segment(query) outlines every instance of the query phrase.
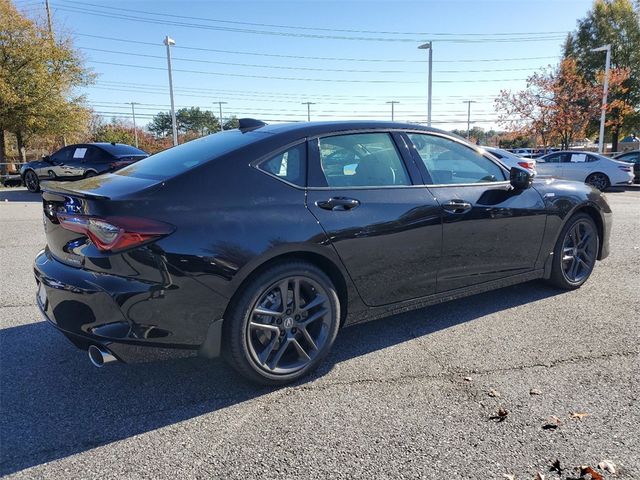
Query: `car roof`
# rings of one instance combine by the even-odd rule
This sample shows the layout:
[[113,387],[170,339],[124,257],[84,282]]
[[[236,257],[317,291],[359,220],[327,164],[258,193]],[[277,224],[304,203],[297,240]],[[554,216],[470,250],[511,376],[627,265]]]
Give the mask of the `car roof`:
[[270,124],[253,129],[253,131],[262,133],[279,134],[297,134],[307,136],[319,135],[343,131],[373,129],[382,129],[419,130],[427,132],[431,132],[440,133],[452,136],[449,132],[417,124],[396,122],[380,121],[339,121],[305,122]]

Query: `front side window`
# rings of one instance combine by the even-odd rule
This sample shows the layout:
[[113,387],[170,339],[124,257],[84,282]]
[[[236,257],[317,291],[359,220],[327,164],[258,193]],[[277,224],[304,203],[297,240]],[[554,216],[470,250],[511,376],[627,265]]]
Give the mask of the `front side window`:
[[505,177],[503,171],[497,164],[466,146],[455,141],[434,135],[409,133],[408,136],[431,177],[433,184],[467,184],[504,181]]
[[398,151],[389,133],[363,133],[359,134],[337,135],[319,139],[320,160],[323,173],[329,187],[369,187],[410,185],[411,181]]
[[304,166],[306,161],[306,144],[300,144],[276,155],[260,163],[258,167],[261,170],[296,185],[305,186]]

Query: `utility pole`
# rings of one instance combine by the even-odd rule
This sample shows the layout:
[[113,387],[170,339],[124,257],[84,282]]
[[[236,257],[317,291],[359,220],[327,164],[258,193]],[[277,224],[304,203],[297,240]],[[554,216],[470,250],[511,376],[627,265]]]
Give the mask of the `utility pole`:
[[313,102],[303,102],[300,104],[307,105],[307,112],[308,122],[310,122],[310,105],[315,105],[315,103]]
[[169,84],[170,96],[171,108],[172,128],[173,144],[174,146],[178,145],[177,125],[175,111],[173,89],[172,73],[171,56],[170,46],[175,45],[175,40],[171,38],[167,35],[164,40],[164,44],[166,45],[168,70]]
[[468,110],[467,129],[467,140],[470,140],[470,111],[471,103],[477,103],[474,101],[470,100],[467,100],[462,102],[463,103],[467,103],[468,105]]
[[433,52],[432,40],[418,47],[418,49],[429,49],[428,64],[428,106],[427,125],[431,127],[432,99],[432,50]]
[[223,104],[227,104],[227,102],[222,101],[214,102],[215,103],[217,103],[219,107],[219,116],[220,130],[224,132],[224,128],[222,116],[222,106]]
[[399,101],[387,101],[386,104],[390,104],[391,106],[391,120],[394,121],[394,105],[400,103]]
[[604,151],[604,135],[605,127],[606,111],[608,92],[609,75],[611,55],[611,44],[608,44],[591,50],[591,52],[595,52],[606,51],[604,84],[600,123],[599,142],[599,152],[601,155]]
[[138,102],[130,102],[132,109],[133,124],[134,132],[135,143],[135,147],[138,148],[138,134],[136,124],[135,113],[135,109],[134,105],[139,104]]
[[47,16],[48,28],[50,36],[53,40],[53,35],[52,24],[49,0],[45,0],[45,5]]

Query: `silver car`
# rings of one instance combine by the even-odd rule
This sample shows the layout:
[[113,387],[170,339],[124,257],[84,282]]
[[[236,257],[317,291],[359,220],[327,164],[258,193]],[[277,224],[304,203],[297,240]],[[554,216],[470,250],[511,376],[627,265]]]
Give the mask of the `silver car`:
[[573,180],[589,184],[602,191],[611,186],[632,184],[634,175],[632,165],[603,156],[596,153],[583,151],[559,151],[538,158],[537,171],[540,176],[547,176],[569,180]]
[[525,168],[536,173],[536,160],[529,158],[524,158],[502,149],[493,147],[481,147],[486,151],[498,159],[509,168],[516,167],[520,167]]

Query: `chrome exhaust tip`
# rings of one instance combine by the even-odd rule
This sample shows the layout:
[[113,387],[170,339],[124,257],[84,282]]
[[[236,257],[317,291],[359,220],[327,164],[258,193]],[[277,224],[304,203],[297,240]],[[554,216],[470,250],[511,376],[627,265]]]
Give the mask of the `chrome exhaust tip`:
[[95,345],[91,345],[88,349],[88,354],[90,362],[95,366],[99,368],[109,363],[116,362],[117,360],[115,356],[105,348]]

